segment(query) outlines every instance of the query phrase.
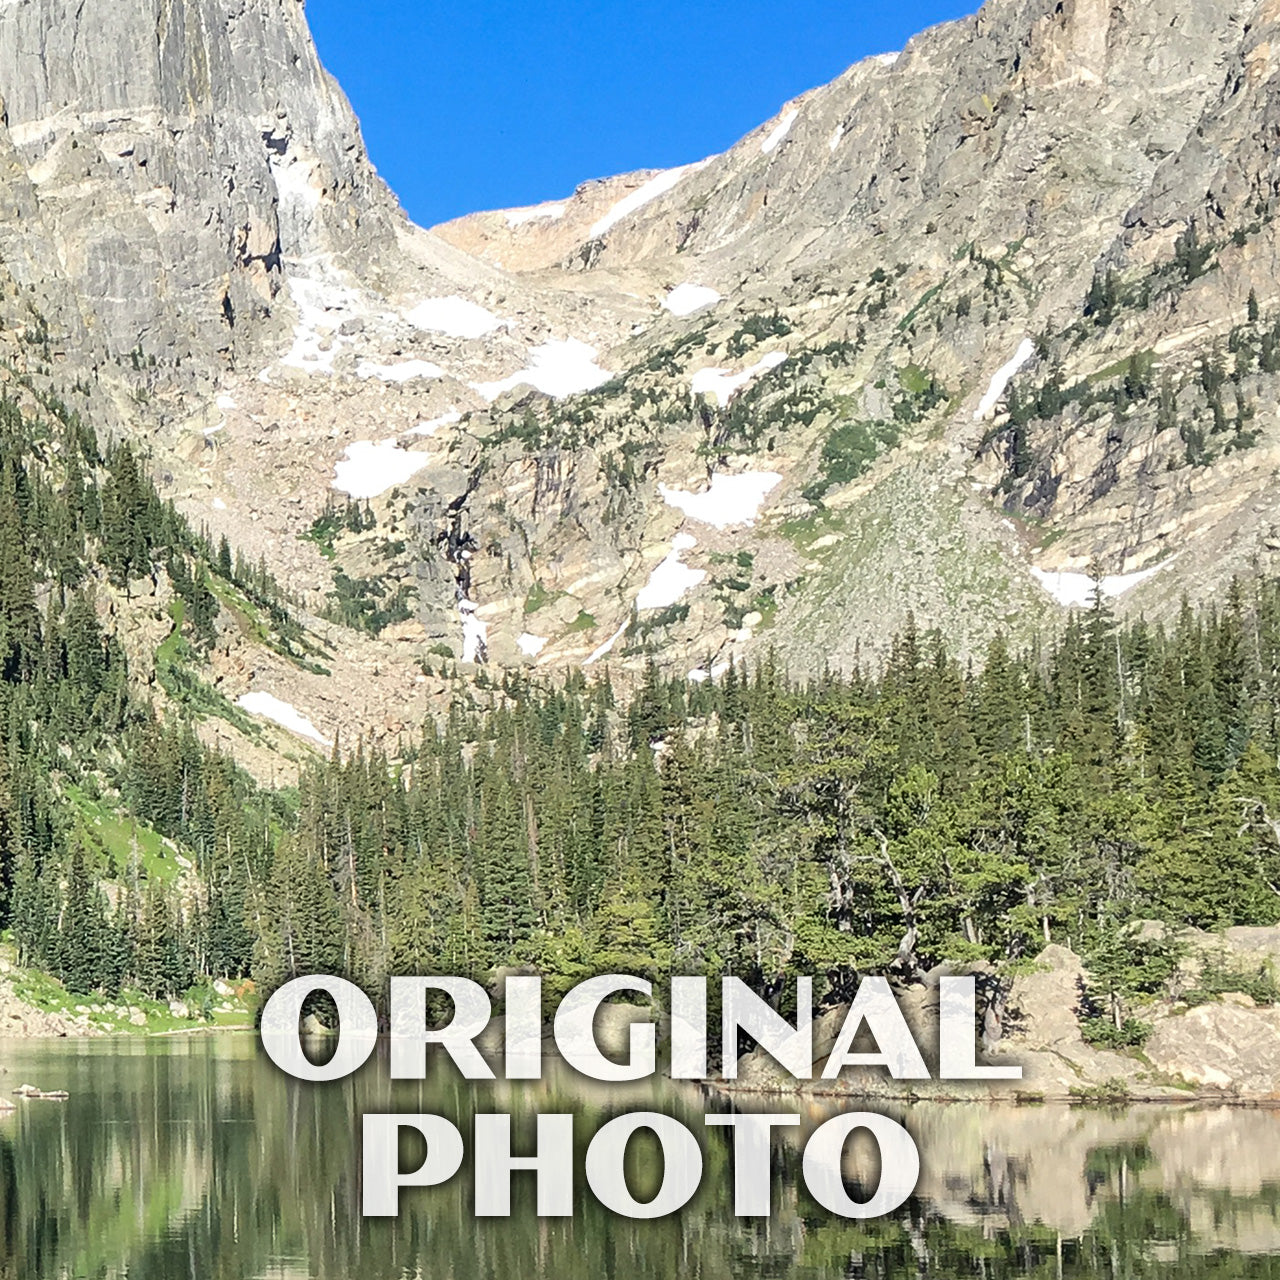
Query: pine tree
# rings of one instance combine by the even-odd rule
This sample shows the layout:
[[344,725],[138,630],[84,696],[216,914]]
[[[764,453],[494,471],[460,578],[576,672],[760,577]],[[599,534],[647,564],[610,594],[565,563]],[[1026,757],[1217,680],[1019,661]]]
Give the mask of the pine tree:
[[129,581],[151,571],[151,550],[157,531],[157,502],[153,491],[144,481],[130,447],[121,444],[111,458],[111,473],[102,494],[102,557],[118,585],[127,587]]
[[78,841],[73,844],[68,866],[56,947],[58,973],[69,990],[86,995],[102,985],[104,935],[106,931],[105,915],[99,890],[89,875],[82,846]]
[[219,542],[215,572],[226,581],[234,580],[232,553],[228,539],[223,535]]
[[17,471],[12,460],[6,460],[0,468],[0,678],[13,682],[31,675],[37,656],[39,616],[35,598],[33,569],[30,544],[21,514]]

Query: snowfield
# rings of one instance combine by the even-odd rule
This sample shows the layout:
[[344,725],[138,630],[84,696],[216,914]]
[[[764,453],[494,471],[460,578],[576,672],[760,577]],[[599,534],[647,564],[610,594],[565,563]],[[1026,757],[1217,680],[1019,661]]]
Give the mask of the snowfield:
[[406,481],[428,464],[429,459],[426,454],[408,452],[393,441],[380,442],[358,441],[349,446],[343,459],[337,462],[332,487],[356,500],[373,498]]
[[[696,539],[685,533],[678,533],[672,540],[671,551],[653,570],[646,584],[635,597],[634,608],[639,611],[667,608],[679,602],[686,593],[702,583],[707,576],[706,571],[692,568],[681,561],[682,553],[698,545]],[[630,623],[629,617],[610,638],[602,644],[583,662],[584,667],[592,665],[607,655],[625,634]]]
[[766,354],[754,365],[736,375],[719,368],[708,368],[697,371],[692,377],[691,390],[693,395],[706,394],[714,396],[720,407],[727,407],[734,395],[756,377],[781,365],[789,357],[785,351],[775,351]]
[[458,411],[451,411],[430,420],[421,421],[409,430],[408,434],[415,436],[429,438],[434,436],[438,431],[447,426],[453,425],[461,421],[463,414]]
[[235,704],[251,714],[275,723],[300,737],[309,739],[327,748],[331,743],[317,729],[312,722],[289,704],[264,691],[253,691],[240,696]]
[[1034,355],[1036,350],[1035,345],[1030,338],[1023,338],[1013,357],[994,374],[987,390],[974,414],[974,421],[980,421],[992,416],[1013,377]]
[[669,488],[664,484],[659,484],[659,492],[666,504],[680,510],[691,519],[722,530],[735,525],[748,525],[754,522],[766,497],[783,479],[777,472],[745,472],[733,475],[718,473],[713,476],[707,490],[698,494]]
[[294,159],[290,162],[282,162],[273,156],[268,163],[274,180],[280,205],[287,211],[294,205],[304,212],[314,211],[320,205],[321,191],[311,183],[313,164]]
[[761,154],[768,154],[774,151],[787,136],[799,114],[798,109],[792,108],[785,112],[780,121],[761,142]]
[[663,308],[675,316],[684,317],[721,301],[722,297],[717,291],[708,287],[685,282],[673,289],[662,302]]
[[729,670],[730,664],[726,661],[713,666],[709,672],[705,667],[693,669],[688,673],[687,678],[690,682],[699,683],[705,683],[708,679],[717,680]]
[[594,389],[610,379],[613,375],[596,364],[597,350],[575,338],[562,341],[549,341],[531,350],[529,367],[499,381],[472,384],[474,390],[490,401],[522,385],[529,385],[555,399]]
[[642,610],[667,608],[679,602],[686,593],[701,584],[707,576],[706,571],[685,565],[681,560],[682,553],[696,546],[696,540],[690,535],[681,533],[674,537],[670,553],[652,572],[648,581],[636,597],[636,609]]
[[457,296],[426,299],[406,313],[406,320],[418,329],[461,339],[475,339],[486,336],[508,323],[478,304]]
[[546,646],[548,639],[531,633],[525,632],[518,637],[517,644],[522,654],[527,657],[536,658]]
[[695,163],[663,171],[659,173],[611,207],[606,214],[593,225],[588,234],[590,240],[604,235],[619,222],[671,190],[687,175],[704,167],[710,160],[704,160]]
[[567,207],[565,203],[550,203],[505,211],[505,217],[508,228],[514,229],[520,226],[539,220],[559,220],[564,216]]
[[[1060,604],[1068,608],[1087,608],[1093,604],[1094,580],[1084,573],[1063,571],[1059,572],[1047,571],[1033,567],[1030,571],[1044,589]],[[1157,566],[1125,575],[1103,576],[1098,585],[1105,598],[1118,598],[1143,582],[1151,578],[1173,560],[1170,559]]]

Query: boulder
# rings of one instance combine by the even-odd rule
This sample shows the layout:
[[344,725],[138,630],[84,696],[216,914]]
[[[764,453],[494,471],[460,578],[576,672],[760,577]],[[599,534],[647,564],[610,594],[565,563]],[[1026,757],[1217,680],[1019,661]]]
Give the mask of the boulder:
[[633,1024],[654,1021],[654,1010],[650,1007],[624,1003],[606,1003],[601,1006],[595,1018],[594,1029],[596,1041],[602,1053],[609,1057],[624,1060],[629,1051],[630,1029]]
[[327,1036],[334,1033],[314,1014],[308,1014],[301,1020],[301,1035],[309,1037]]
[[1011,1036],[1027,1047],[1050,1049],[1082,1043],[1077,1012],[1086,977],[1083,961],[1076,953],[1059,944],[1049,944],[1037,958],[1035,971],[1015,978],[1011,992],[1005,1021]]
[[1249,1008],[1233,1000],[1204,1005],[1160,1021],[1143,1049],[1153,1068],[1166,1075],[1180,1077],[1192,1084],[1259,1098],[1280,1099],[1280,1010],[1272,1008]]

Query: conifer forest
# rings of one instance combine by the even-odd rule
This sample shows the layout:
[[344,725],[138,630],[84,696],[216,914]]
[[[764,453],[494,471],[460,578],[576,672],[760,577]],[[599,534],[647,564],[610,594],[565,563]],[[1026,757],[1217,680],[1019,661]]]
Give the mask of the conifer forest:
[[[341,972],[377,992],[390,974],[443,972],[485,977],[501,966],[532,965],[555,993],[594,971],[740,976],[767,992],[804,973],[833,1001],[869,972],[910,980],[942,961],[985,960],[1007,974],[1053,940],[1088,954],[1102,987],[1141,990],[1145,967],[1122,945],[1132,921],[1163,920],[1202,927],[1276,922],[1280,904],[1280,582],[1237,579],[1218,608],[1185,609],[1172,627],[1116,622],[1101,591],[1055,635],[1022,652],[996,638],[981,663],[960,665],[941,636],[905,629],[882,664],[799,682],[768,660],[695,684],[648,669],[638,687],[616,688],[606,668],[554,682],[516,673],[458,683],[449,715],[419,728],[395,765],[352,740],[305,769],[297,789],[266,790],[196,734],[201,697],[170,696],[160,716],[95,609],[95,589],[168,575],[175,629],[155,676],[171,696],[201,688],[193,674],[223,591],[255,600],[286,650],[298,640],[282,589],[267,575],[196,532],[157,493],[128,446],[107,447],[55,400],[38,416],[3,401],[0,419],[0,914],[23,963],[51,971],[74,992],[178,994],[213,978],[250,978],[264,991],[295,975]],[[88,838],[76,807],[86,796],[113,803],[176,846],[195,873],[181,882],[146,857],[123,860]]]

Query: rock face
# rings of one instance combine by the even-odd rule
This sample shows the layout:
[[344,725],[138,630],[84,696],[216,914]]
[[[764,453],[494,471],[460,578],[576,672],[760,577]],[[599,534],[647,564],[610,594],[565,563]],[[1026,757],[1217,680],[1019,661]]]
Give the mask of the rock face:
[[[85,0],[38,0],[9,5],[0,14],[0,65],[8,132],[89,331],[102,337],[109,351],[131,351],[130,338],[149,357],[193,356],[199,361],[230,351],[245,320],[266,316],[283,283],[282,262],[327,254],[369,268],[393,245],[399,209],[368,163],[351,108],[315,56],[299,0]],[[27,284],[46,285],[41,263],[30,263]]]
[[[1009,1081],[958,1082],[938,1079],[938,980],[943,976],[974,971],[947,965],[928,974],[924,983],[896,992],[896,997],[932,1077],[927,1080],[896,1081],[881,1067],[846,1067],[835,1080],[821,1079],[828,1055],[849,1011],[847,1005],[832,1009],[814,1021],[815,1079],[798,1083],[761,1050],[752,1051],[739,1060],[736,1079],[728,1088],[746,1092],[797,1092],[891,1099],[897,1097],[957,1099],[1029,1096],[1064,1101],[1095,1085],[1123,1088],[1142,1098],[1179,1096],[1166,1082],[1153,1080],[1138,1060],[1092,1048],[1082,1039],[1077,1010],[1086,974],[1079,957],[1061,945],[1046,947],[1033,972],[1015,980],[1008,1002],[1005,1023],[1007,1032],[991,1054],[976,1052],[978,1061],[997,1066],[1021,1066],[1023,1078]],[[857,1052],[876,1052],[876,1043],[864,1027],[854,1045]]]
[[[323,716],[372,735],[419,706],[420,662],[432,655],[560,670],[601,663],[702,673],[771,650],[801,673],[873,655],[907,619],[943,629],[962,656],[979,654],[997,627],[1029,640],[1089,595],[1092,564],[1118,607],[1160,615],[1223,590],[1233,571],[1280,566],[1280,309],[1275,126],[1280,9],[1254,0],[990,0],[976,16],[935,28],[787,104],[728,151],[675,170],[587,183],[561,203],[466,218],[430,234],[408,224],[367,160],[354,116],[317,59],[298,0],[26,0],[1,6],[0,320],[39,349],[30,375],[109,427],[145,436],[166,497],[285,579],[310,613],[322,610],[336,574],[413,598],[417,623],[392,644],[344,633],[333,641],[353,669],[335,685],[372,690]],[[331,561],[305,535],[344,493],[373,504],[378,528],[336,540]],[[326,695],[302,672],[270,691],[312,713]],[[255,660],[235,654],[222,672],[237,697]]]
[[[519,496],[495,519],[480,490],[466,509],[482,548],[470,569],[495,644],[534,586],[567,601],[538,662],[580,662],[615,632],[677,525],[658,503],[662,488],[705,489],[714,476],[766,470],[783,476],[754,523],[685,524],[700,543],[687,562],[709,570],[707,588],[690,592],[686,617],[614,649],[726,659],[768,642],[799,668],[851,661],[914,613],[975,650],[997,624],[1032,632],[1089,591],[1085,568],[1100,562],[1116,600],[1159,613],[1186,589],[1209,595],[1227,568],[1246,569],[1280,516],[1269,481],[1280,458],[1268,377],[1240,385],[1250,445],[1195,443],[1217,411],[1193,383],[1215,341],[1238,340],[1251,285],[1261,312],[1274,310],[1270,209],[1257,186],[1226,175],[1268,172],[1266,154],[1230,161],[1270,110],[1269,10],[1247,3],[1193,6],[992,1],[974,18],[942,26],[794,101],[725,154],[667,175],[639,175],[628,195],[602,214],[598,187],[546,209],[482,215],[439,229],[453,243],[510,268],[545,269],[550,245],[584,289],[620,276],[662,295],[681,282],[709,286],[725,300],[685,317],[657,314],[609,365],[626,369],[616,400],[592,407],[591,449],[565,447],[564,415],[548,408],[548,429],[518,451],[484,450],[496,479]],[[1017,434],[1004,412],[1009,384],[1042,403],[1045,385],[1103,386],[1143,353],[1155,353],[1150,380],[1168,379],[1186,420],[1170,432],[1153,394],[1116,410],[1047,405]],[[770,377],[735,394],[737,411],[686,401],[700,368],[750,369],[761,352],[786,359]],[[837,464],[840,441],[861,428],[891,444],[850,484]],[[745,599],[728,605],[714,558],[747,547],[757,563]],[[1109,269],[1143,295],[1102,324],[1087,295]],[[1175,269],[1176,241],[1195,231],[1212,248],[1212,269]],[[533,473],[552,463],[577,503],[550,507]],[[616,528],[570,531],[579,508],[616,512]],[[529,540],[566,572],[552,576],[512,553]],[[1241,189],[1230,208],[1202,198],[1217,176]],[[772,591],[765,632],[739,624]],[[608,454],[625,446],[635,464],[621,484]],[[563,632],[583,612],[598,622],[592,631]],[[1058,536],[1051,555],[1037,551],[1045,526]]]
[[592,230],[617,204],[639,191],[661,171],[646,171],[583,183],[569,198],[524,208],[470,214],[434,228],[435,234],[462,251],[504,269],[520,273],[558,267],[580,256],[581,247],[593,240]]

